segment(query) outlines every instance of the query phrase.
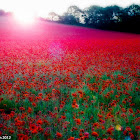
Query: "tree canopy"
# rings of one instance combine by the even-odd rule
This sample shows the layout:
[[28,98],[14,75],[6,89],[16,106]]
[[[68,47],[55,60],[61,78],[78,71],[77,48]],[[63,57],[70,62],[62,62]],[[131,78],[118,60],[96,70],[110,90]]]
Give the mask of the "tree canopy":
[[133,4],[126,8],[123,8],[115,5],[113,6],[109,6],[104,8],[99,6],[93,5],[95,6],[91,6],[83,10],[76,6],[70,6],[66,12],[61,16],[59,22],[61,23],[68,24],[79,25],[88,27],[101,29],[112,30],[122,31],[129,32],[140,33],[140,27],[139,29],[140,21],[140,6],[138,5]]

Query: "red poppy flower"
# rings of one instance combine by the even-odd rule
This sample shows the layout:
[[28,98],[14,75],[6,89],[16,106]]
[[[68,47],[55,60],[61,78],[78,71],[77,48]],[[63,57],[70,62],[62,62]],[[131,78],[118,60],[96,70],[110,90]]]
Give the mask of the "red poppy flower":
[[62,136],[62,134],[58,132],[57,131],[56,136],[59,138],[63,137]]
[[74,140],[74,137],[71,137],[66,140]]
[[77,125],[81,125],[81,119],[75,119],[75,121]]
[[92,133],[92,136],[97,137],[100,135],[96,132],[94,130]]

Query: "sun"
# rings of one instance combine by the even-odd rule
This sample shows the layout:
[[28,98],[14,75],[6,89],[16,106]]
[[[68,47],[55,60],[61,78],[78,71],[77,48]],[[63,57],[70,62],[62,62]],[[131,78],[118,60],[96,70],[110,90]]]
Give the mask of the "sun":
[[26,11],[21,9],[20,10],[16,10],[12,13],[14,13],[14,18],[19,22],[22,24],[29,24],[33,23],[35,19],[35,15],[34,12],[30,11],[31,10],[26,10]]
[[35,20],[35,7],[33,5],[36,3],[32,1],[34,0],[29,1],[25,0],[24,1],[20,1],[14,0],[16,1],[13,1],[15,5],[13,8],[13,13],[14,17],[16,20],[18,22],[22,24],[29,24],[34,22]]

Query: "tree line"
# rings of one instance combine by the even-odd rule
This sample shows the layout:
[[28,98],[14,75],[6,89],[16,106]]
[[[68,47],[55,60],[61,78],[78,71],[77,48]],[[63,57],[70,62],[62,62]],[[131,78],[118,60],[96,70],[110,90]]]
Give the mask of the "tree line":
[[[84,9],[85,10],[83,10],[76,6],[70,6],[67,10],[63,15],[59,15],[54,12],[50,12],[47,19],[41,18],[39,19],[44,20],[51,21],[60,23],[87,27],[101,29],[106,30],[110,30],[126,32],[140,33],[140,5],[137,5],[133,4],[126,8],[123,8],[115,5],[113,6],[109,6],[104,8],[99,6],[94,5]],[[12,13],[3,11],[4,10],[0,10],[0,16],[11,15],[12,15]]]
[[113,6],[109,6],[104,8],[99,6],[91,6],[83,10],[76,6],[70,6],[64,14],[62,15],[61,16],[53,12],[49,13],[50,20],[65,24],[75,25],[88,27],[93,28],[101,29],[106,30],[111,30],[127,32],[140,33],[140,6],[134,4],[126,8],[123,8],[115,5]]

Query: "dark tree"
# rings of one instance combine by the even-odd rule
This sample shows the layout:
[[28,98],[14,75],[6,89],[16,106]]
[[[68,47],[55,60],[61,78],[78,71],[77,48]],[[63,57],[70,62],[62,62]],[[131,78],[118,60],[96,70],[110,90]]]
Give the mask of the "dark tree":
[[103,16],[103,8],[98,6],[92,6],[84,10],[86,16],[85,19],[86,25],[88,25],[92,27],[96,27],[100,24],[102,16]]
[[64,15],[59,18],[61,18],[60,21],[62,23],[74,25],[77,25],[78,23],[76,19],[73,15],[70,15],[66,13]]
[[66,11],[67,15],[75,16],[73,17],[76,19],[77,23],[81,23],[85,21],[83,21],[84,19],[85,14],[79,7],[75,6],[70,6],[67,11],[67,13]]
[[140,23],[140,6],[136,5],[132,5],[126,8],[121,11],[122,13],[120,17],[121,20],[120,25],[120,30],[124,31],[128,31],[138,33],[140,33],[140,27],[139,29]]

